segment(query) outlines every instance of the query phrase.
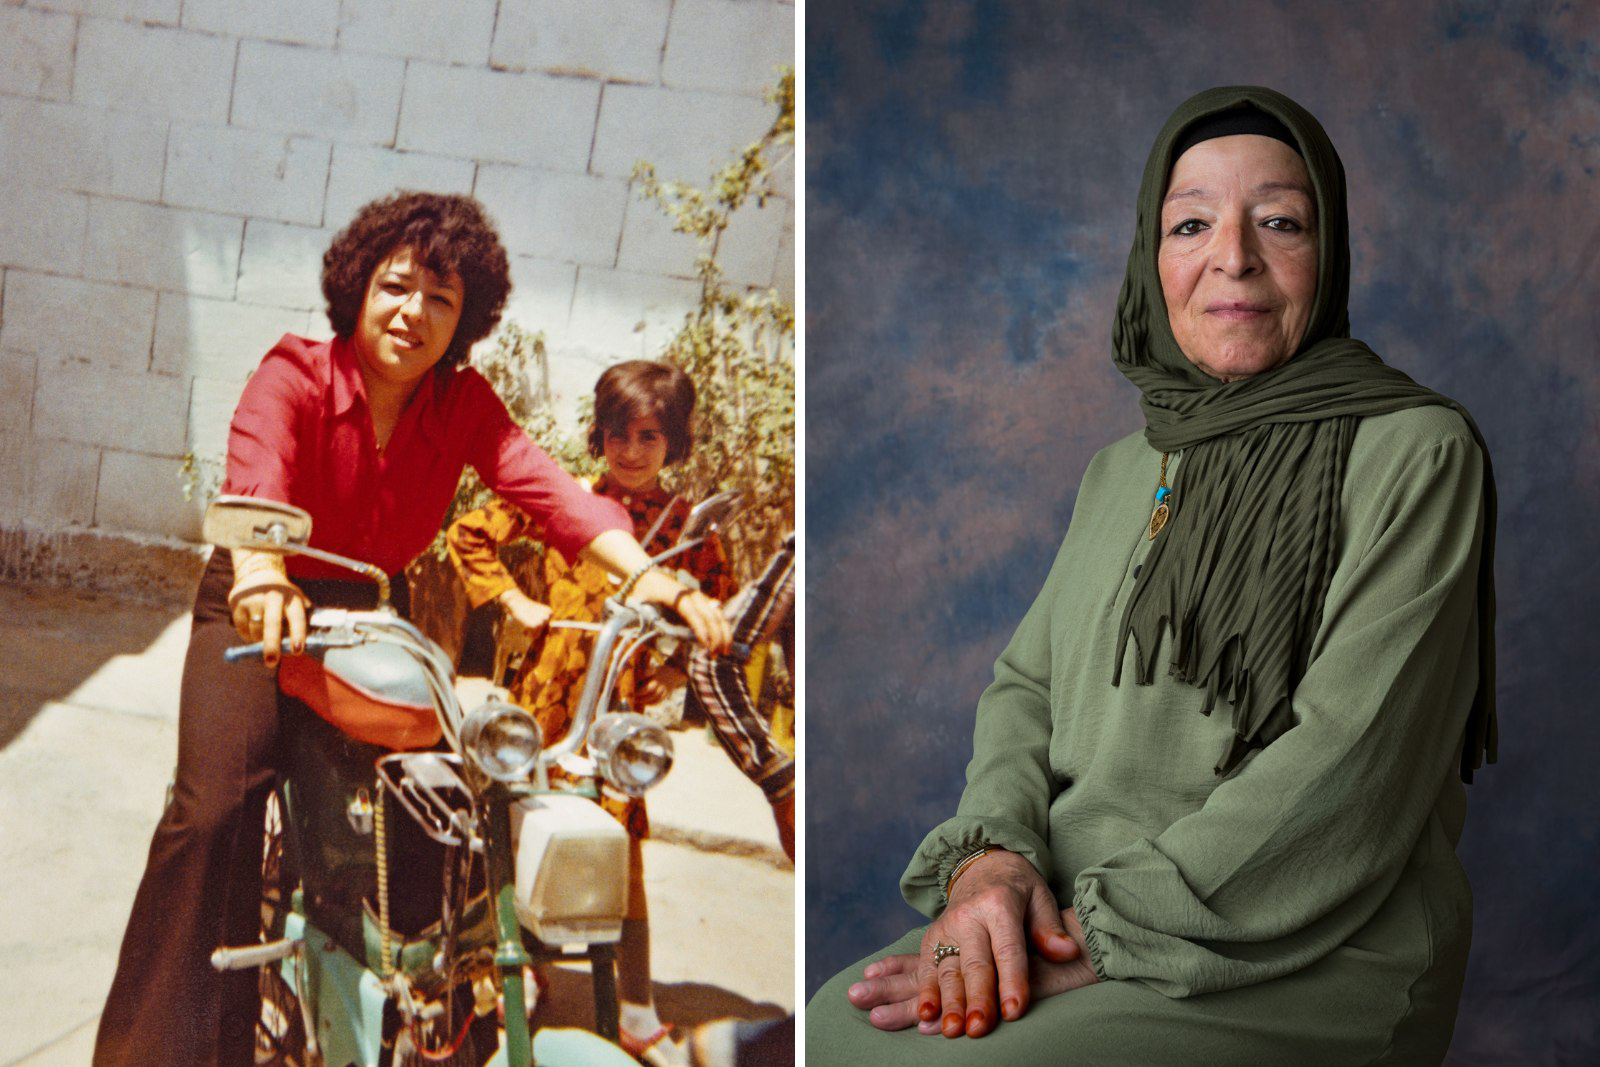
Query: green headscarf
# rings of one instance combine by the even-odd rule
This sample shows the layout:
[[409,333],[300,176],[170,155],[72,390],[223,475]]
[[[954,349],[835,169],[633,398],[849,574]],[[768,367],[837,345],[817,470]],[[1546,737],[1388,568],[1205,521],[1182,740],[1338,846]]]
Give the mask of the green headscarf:
[[[1136,681],[1150,684],[1162,634],[1171,634],[1170,672],[1206,692],[1202,710],[1209,715],[1219,694],[1233,704],[1234,740],[1217,765],[1219,775],[1231,771],[1250,749],[1264,747],[1294,725],[1290,697],[1306,668],[1337,559],[1340,494],[1350,448],[1360,418],[1425,405],[1446,405],[1463,415],[1484,454],[1485,531],[1478,586],[1480,679],[1462,751],[1462,778],[1470,783],[1473,769],[1495,760],[1493,550],[1496,501],[1487,448],[1474,422],[1461,405],[1419,385],[1349,335],[1349,239],[1343,166],[1324,130],[1314,117],[1283,94],[1261,87],[1221,87],[1201,92],[1181,105],[1165,124],[1150,153],[1140,189],[1136,231],[1112,333],[1116,366],[1140,389],[1149,445],[1164,452],[1186,450],[1172,487],[1169,520],[1141,570],[1121,625],[1113,683],[1118,685],[1128,638],[1136,643]],[[1176,142],[1194,123],[1245,106],[1257,108],[1281,122],[1295,138],[1317,201],[1318,285],[1305,335],[1293,357],[1279,367],[1236,382],[1220,383],[1187,360],[1171,332],[1157,268],[1161,213]]]

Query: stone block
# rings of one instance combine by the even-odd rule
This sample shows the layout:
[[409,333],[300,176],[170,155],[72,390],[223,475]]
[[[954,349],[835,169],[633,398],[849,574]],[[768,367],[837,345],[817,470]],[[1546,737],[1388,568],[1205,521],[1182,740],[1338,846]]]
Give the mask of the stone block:
[[500,6],[496,0],[453,0],[445,4],[435,0],[385,0],[344,5],[340,20],[339,45],[343,49],[445,63],[484,66],[489,60],[491,39],[494,34],[497,8],[519,9],[531,6],[525,2]]
[[662,68],[662,82],[669,87],[755,95],[779,82],[780,68],[795,66],[795,8],[762,0],[680,0],[674,5]]
[[84,271],[88,278],[223,298],[234,295],[245,222],[239,218],[129,201],[90,198]]
[[243,252],[239,267],[238,298],[242,302],[305,310],[319,310],[325,306],[320,287],[322,256],[336,234],[333,230],[292,225],[262,220],[251,220],[246,225]]
[[28,472],[31,459],[31,438],[26,432],[13,432],[0,423],[0,514],[15,516],[22,514],[28,507]]
[[49,526],[69,525],[86,526],[93,524],[101,454],[99,448],[75,442],[34,438],[30,444],[26,517],[33,522]]
[[73,18],[53,12],[4,7],[0,12],[0,92],[10,94],[63,101],[71,94],[73,80],[73,44],[76,27]]
[[698,250],[698,241],[691,235],[675,232],[672,219],[653,201],[635,195],[629,199],[617,266],[623,270],[664,274],[681,278],[693,278],[694,263]]
[[172,204],[237,215],[313,225],[320,224],[331,149],[327,142],[223,127],[173,124],[168,144],[163,199]]
[[28,268],[74,275],[83,270],[88,198],[81,195],[6,183],[4,210],[0,210],[0,266]]
[[83,20],[77,46],[73,96],[76,102],[119,112],[131,112],[197,122],[226,123],[232,87],[236,44],[230,37],[95,18]]
[[188,541],[199,541],[203,505],[200,500],[185,501],[179,478],[180,461],[168,456],[108,450],[102,456],[93,524],[104,530],[146,533]]
[[27,0],[29,8],[39,8],[64,13],[96,16],[154,25],[176,25],[179,20],[181,0]]
[[240,43],[230,122],[231,126],[377,144],[393,143],[405,70],[405,60],[247,40]]
[[628,187],[621,180],[522,167],[484,165],[479,168],[476,193],[497,219],[502,239],[511,252],[548,259],[602,266],[615,266]]
[[565,343],[602,356],[608,362],[620,359],[653,359],[681,326],[688,311],[698,303],[699,285],[693,281],[601,268],[580,267]]
[[519,74],[413,62],[408,67],[397,147],[481,161],[519,163],[558,170],[584,172],[587,168],[600,89],[599,82],[534,74]]
[[222,462],[226,456],[228,435],[232,417],[246,383],[237,380],[222,381],[198,377],[193,380],[189,416],[189,448],[199,460]]
[[[786,218],[785,203],[771,198],[765,207],[757,207],[753,199],[734,214],[718,245],[718,262],[726,280],[738,286],[772,286],[776,253]],[[654,203],[636,197],[629,205],[618,266],[625,270],[662,273],[680,277],[693,277],[700,244],[691,236],[673,231],[673,220]]]
[[158,303],[152,370],[185,381],[191,376],[242,382],[255,368],[265,354],[286,333],[326,336],[328,331],[324,321],[318,333],[311,333],[312,313],[163,293]]
[[576,285],[577,269],[574,265],[523,256],[513,256],[511,267],[515,285],[502,318],[511,320],[530,330],[544,332],[549,343],[566,335]]
[[48,362],[66,359],[93,361],[95,366],[142,373],[148,366],[157,295],[151,290],[13,270],[7,275],[4,324],[0,328],[0,343],[9,349],[44,356]]
[[130,114],[115,114],[88,106],[0,97],[0,144],[6,145],[0,156],[0,185],[29,185],[152,201],[159,198],[168,125],[165,120]]
[[287,3],[282,0],[184,0],[182,11],[182,27],[231,36],[255,38],[326,47],[334,46],[338,33],[340,0],[297,0]]
[[652,162],[662,180],[682,181],[704,187],[714,172],[727,164],[771,126],[773,107],[756,98],[638,86],[608,85],[604,93],[590,170],[598,174],[626,178],[632,174],[636,161]]
[[34,410],[34,436],[176,456],[183,452],[189,392],[188,380],[154,374],[109,369],[78,362],[40,363]]
[[655,83],[658,79],[672,0],[543,0],[539,3],[503,4],[496,29],[491,60],[496,67],[575,74],[610,81]]
[[719,262],[728,281],[741,286],[771,287],[774,283],[776,262],[785,227],[789,220],[786,202],[774,198],[767,200],[765,206],[758,207],[753,199],[733,215],[720,243]]
[[333,150],[332,169],[327,189],[324,224],[335,231],[346,225],[360,208],[375,198],[403,189],[450,193],[472,193],[475,167],[472,161],[378,147],[336,144]]
[[[25,434],[30,430],[37,360],[32,354],[4,351],[0,351],[0,427],[6,431]],[[4,313],[0,312],[0,322]]]

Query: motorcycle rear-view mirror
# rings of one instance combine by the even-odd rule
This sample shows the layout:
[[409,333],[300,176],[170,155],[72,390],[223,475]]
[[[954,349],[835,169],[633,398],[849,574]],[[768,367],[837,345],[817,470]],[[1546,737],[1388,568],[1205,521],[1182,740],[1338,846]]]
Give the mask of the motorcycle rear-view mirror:
[[206,510],[201,534],[206,542],[228,549],[280,550],[306,546],[313,526],[311,516],[304,510],[291,505],[244,496],[224,495],[218,497]]
[[700,502],[691,509],[678,540],[682,544],[703,537],[716,528],[725,525],[729,518],[743,506],[743,494],[737,490],[730,490],[713,495]]

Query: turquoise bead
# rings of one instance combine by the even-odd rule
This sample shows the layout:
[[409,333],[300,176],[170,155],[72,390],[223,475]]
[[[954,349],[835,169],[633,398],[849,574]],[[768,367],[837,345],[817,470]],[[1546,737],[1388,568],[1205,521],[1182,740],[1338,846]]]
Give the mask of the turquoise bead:
[[1158,504],[1165,503],[1170,495],[1171,491],[1170,487],[1162,486],[1156,490],[1155,499]]

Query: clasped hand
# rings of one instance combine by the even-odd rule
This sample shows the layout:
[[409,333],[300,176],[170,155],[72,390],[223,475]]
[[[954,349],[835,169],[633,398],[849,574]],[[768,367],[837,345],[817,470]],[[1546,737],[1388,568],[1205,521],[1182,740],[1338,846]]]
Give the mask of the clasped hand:
[[[1098,981],[1088,960],[1081,927],[1072,908],[1061,909],[1039,873],[1021,855],[996,849],[971,864],[955,882],[948,907],[925,931],[920,953],[886,957],[866,966],[863,978],[846,991],[853,1006],[869,1012],[870,1022],[881,1030],[899,1030],[915,1024],[923,1034],[982,1037],[1001,1021],[1021,1018],[1030,1002]],[[940,944],[958,946],[959,952],[934,963],[934,949]]]

